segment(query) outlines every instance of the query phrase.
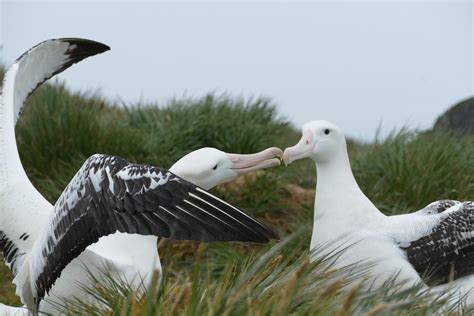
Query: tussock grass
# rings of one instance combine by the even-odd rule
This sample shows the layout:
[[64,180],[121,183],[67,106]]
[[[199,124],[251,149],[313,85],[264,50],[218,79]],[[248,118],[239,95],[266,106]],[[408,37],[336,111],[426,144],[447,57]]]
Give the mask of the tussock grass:
[[286,146],[284,139],[293,131],[287,123],[277,117],[274,106],[267,100],[252,100],[234,99],[209,95],[197,100],[174,100],[164,107],[153,105],[139,105],[135,107],[111,106],[98,97],[85,94],[71,94],[62,86],[53,87],[47,85],[38,91],[29,103],[22,118],[17,127],[17,139],[22,161],[34,182],[47,196],[50,201],[54,201],[59,195],[64,187],[86,158],[95,153],[105,153],[120,156],[133,161],[168,167],[185,154],[201,147],[215,147],[228,152],[250,153],[264,149],[270,145]]
[[149,292],[145,290],[131,293],[122,282],[106,278],[105,282],[92,277],[93,284],[108,284],[105,291],[103,285],[87,288],[89,292],[106,305],[102,308],[72,300],[67,300],[63,310],[73,314],[146,315],[283,315],[291,314],[306,315],[348,315],[357,314],[380,315],[423,315],[440,311],[449,312],[454,308],[445,298],[435,297],[417,287],[402,290],[390,280],[381,290],[362,289],[358,282],[366,276],[367,267],[348,267],[344,269],[332,269],[331,264],[331,256],[318,258],[310,263],[308,251],[300,251],[304,247],[301,236],[305,231],[301,230],[277,244],[264,248],[258,253],[254,252],[247,256],[236,256],[231,260],[222,261],[222,267],[207,264],[209,260],[216,260],[215,254],[204,244],[200,245],[195,254],[194,264],[190,270],[179,271],[171,264],[165,268],[164,279],[157,289]]
[[356,157],[353,162],[354,172],[362,188],[380,209],[390,214],[397,214],[415,211],[436,200],[444,199],[467,200],[474,200],[474,138],[446,132],[436,132],[416,133],[405,129],[392,134],[385,141],[378,141]]
[[[332,269],[326,257],[309,263],[307,250],[312,228],[315,176],[314,164],[308,160],[296,162],[287,168],[274,168],[217,187],[214,192],[268,223],[285,237],[292,235],[283,242],[266,246],[230,244],[202,244],[191,242],[161,240],[159,246],[164,268],[163,281],[156,291],[145,293],[131,292],[126,283],[110,281],[88,290],[102,300],[108,314],[119,315],[183,314],[192,315],[202,314],[217,315],[272,314],[349,315],[354,313],[372,315],[423,315],[433,313],[443,306],[445,312],[450,312],[450,304],[414,287],[394,294],[395,284],[389,283],[380,290],[361,289],[355,279],[365,271],[354,271],[348,279],[344,271]],[[46,85],[32,96],[17,127],[17,140],[22,161],[33,183],[53,203],[85,159],[94,152],[121,156],[132,161],[167,167],[183,155],[200,147],[211,146],[227,151],[245,153],[255,152],[271,146],[284,147],[295,144],[301,134],[278,116],[270,100],[262,99],[246,99],[211,95],[196,99],[173,100],[165,105],[148,104],[132,106],[110,104],[99,96],[85,93],[70,93],[61,85]],[[364,146],[350,141],[349,150],[356,178],[364,191],[384,212],[392,214],[414,211],[439,198],[473,199],[473,139],[445,133],[419,133],[402,129],[385,139]],[[11,277],[4,267],[0,272],[0,301],[6,304],[19,304],[12,291]],[[68,300],[69,313],[104,313],[104,309],[98,309],[85,303]]]

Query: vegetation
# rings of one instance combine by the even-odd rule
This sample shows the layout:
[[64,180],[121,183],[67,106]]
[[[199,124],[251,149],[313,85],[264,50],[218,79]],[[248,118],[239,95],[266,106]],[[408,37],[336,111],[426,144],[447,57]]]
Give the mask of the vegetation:
[[[284,241],[265,246],[230,244],[201,244],[193,242],[161,240],[159,245],[164,271],[163,281],[156,290],[145,295],[132,291],[120,281],[109,280],[94,288],[86,289],[101,299],[112,314],[187,314],[262,315],[275,314],[348,315],[352,313],[365,313],[369,315],[403,314],[424,315],[444,306],[445,311],[450,311],[448,302],[415,288],[395,293],[396,286],[392,283],[379,290],[363,290],[357,282],[367,271],[362,268],[354,270],[349,279],[343,271],[332,269],[329,258],[319,258],[313,262],[308,261],[308,247],[312,228],[315,174],[313,162],[298,161],[287,168],[281,167],[254,174],[220,186],[212,191],[263,220],[280,232]],[[21,159],[33,183],[51,202],[55,201],[74,174],[88,156],[97,152],[122,156],[131,161],[168,167],[181,156],[200,147],[211,146],[230,152],[251,153],[272,146],[284,148],[297,142],[301,134],[279,116],[270,100],[260,99],[248,100],[226,96],[207,95],[200,99],[171,100],[165,107],[154,104],[126,106],[110,104],[99,96],[85,93],[71,93],[61,85],[46,85],[31,97],[16,130]],[[439,198],[474,199],[474,153],[473,138],[437,132],[418,133],[402,129],[385,140],[377,140],[367,146],[348,142],[355,175],[365,193],[385,212],[391,214],[414,211]],[[0,302],[13,305],[20,303],[14,295],[9,270],[1,268]],[[67,301],[67,310],[72,313],[103,313],[83,302]]]
[[434,125],[434,129],[455,130],[460,133],[474,135],[474,97],[470,97],[459,102],[451,107],[444,113],[438,117]]

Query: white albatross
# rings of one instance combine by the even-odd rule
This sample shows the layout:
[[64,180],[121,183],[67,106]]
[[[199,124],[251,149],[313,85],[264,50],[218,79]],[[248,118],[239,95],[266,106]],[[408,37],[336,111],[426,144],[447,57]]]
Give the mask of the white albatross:
[[379,211],[360,189],[352,173],[344,133],[335,125],[326,121],[313,121],[302,126],[302,139],[294,146],[284,150],[283,161],[285,165],[308,156],[316,162],[317,178],[313,230],[310,248],[314,249],[317,245],[332,245],[327,250],[345,249],[337,259],[336,266],[341,267],[368,261],[374,265],[371,274],[373,285],[379,286],[397,274],[397,281],[409,286],[429,281],[435,291],[444,292],[452,288],[457,294],[466,298],[467,307],[474,303],[471,291],[474,285],[474,203],[445,200],[437,201],[414,213],[392,216],[386,216]]
[[[155,236],[142,236],[138,234],[184,239],[216,241],[266,242],[277,237],[275,233],[237,209],[169,171],[151,166],[132,164],[121,158],[103,155],[95,155],[89,158],[70,183],[54,206],[48,203],[30,182],[21,164],[16,146],[14,127],[28,96],[44,81],[82,59],[107,50],[107,45],[87,40],[70,38],[45,41],[25,53],[10,67],[5,75],[0,106],[0,220],[1,242],[5,260],[15,276],[14,281],[23,303],[42,312],[55,312],[54,306],[46,301],[58,302],[63,297],[81,297],[85,295],[78,285],[86,283],[85,266],[96,272],[105,264],[128,279],[149,280],[154,270],[160,268]],[[171,170],[175,173],[182,173],[183,177],[208,188],[247,172],[280,164],[275,157],[281,155],[281,150],[273,148],[251,155],[226,154],[213,148],[205,148],[189,154],[176,163]],[[102,239],[90,249],[85,248],[99,238],[117,231],[137,234],[115,234]]]

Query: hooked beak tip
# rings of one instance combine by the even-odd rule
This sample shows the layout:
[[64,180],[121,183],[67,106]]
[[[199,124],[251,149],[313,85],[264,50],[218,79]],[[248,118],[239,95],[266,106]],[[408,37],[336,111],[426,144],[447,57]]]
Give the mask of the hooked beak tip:
[[283,151],[279,148],[275,147],[271,147],[264,150],[258,153],[254,154],[243,155],[237,154],[226,154],[233,163],[232,169],[236,172],[241,174],[250,172],[271,167],[278,166],[282,163],[280,160],[283,155]]
[[272,147],[271,149],[273,152],[275,157],[282,158],[284,154],[284,153],[280,148],[276,147]]
[[285,167],[289,165],[291,163],[289,150],[287,149],[286,149],[283,154],[282,157],[282,161],[285,166]]
[[283,157],[283,152],[280,148],[276,147],[270,147],[272,148],[268,148],[263,151],[259,153],[257,153],[261,158],[262,159],[268,159],[277,158],[281,159],[282,155]]
[[265,165],[265,168],[279,166],[281,165],[281,159],[279,158],[273,158],[266,161],[267,165],[266,167]]
[[306,130],[297,144],[291,147],[287,147],[284,151],[282,158],[283,163],[287,166],[292,163],[292,162],[303,158],[310,157],[314,149],[315,145],[313,142],[313,137],[311,133]]

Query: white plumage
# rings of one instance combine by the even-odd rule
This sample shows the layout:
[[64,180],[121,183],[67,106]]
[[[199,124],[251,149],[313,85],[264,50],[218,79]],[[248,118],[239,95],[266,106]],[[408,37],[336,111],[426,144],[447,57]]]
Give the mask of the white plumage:
[[[69,41],[53,40],[38,45],[20,57],[8,70],[5,75],[0,102],[0,192],[0,217],[3,249],[6,262],[15,274],[22,262],[16,262],[20,257],[31,249],[35,241],[35,236],[39,235],[47,220],[52,207],[34,187],[29,180],[24,171],[17,151],[14,128],[16,122],[27,96],[39,85],[53,75],[65,69],[75,62],[88,56],[73,56],[70,60],[68,51],[70,47]],[[81,258],[77,258],[66,270],[65,276],[57,285],[63,295],[71,295],[74,291],[68,291],[70,284],[74,284],[76,275],[82,270]],[[93,55],[109,49],[105,45],[94,42],[78,41],[85,46],[81,50]],[[106,261],[86,250],[84,256],[92,267],[106,264]],[[27,238],[19,238],[26,233]]]
[[[474,245],[474,203],[445,200],[437,201],[414,213],[394,216],[386,216],[379,211],[360,189],[353,175],[350,165],[344,133],[335,125],[326,121],[313,121],[303,126],[302,131],[303,135],[298,144],[285,150],[282,160],[287,164],[298,159],[309,157],[316,161],[317,181],[314,211],[314,224],[311,242],[311,250],[320,244],[329,245],[328,251],[348,247],[335,262],[339,267],[366,262],[374,265],[371,271],[371,280],[377,287],[397,274],[397,280],[408,286],[428,281],[420,277],[426,272],[431,273],[431,280],[440,285],[432,287],[436,291],[443,291],[449,288],[457,290],[460,295],[470,294],[472,288],[474,254],[471,249]],[[474,296],[468,295],[467,304],[472,304]],[[455,278],[454,282],[448,283],[450,276]]]

